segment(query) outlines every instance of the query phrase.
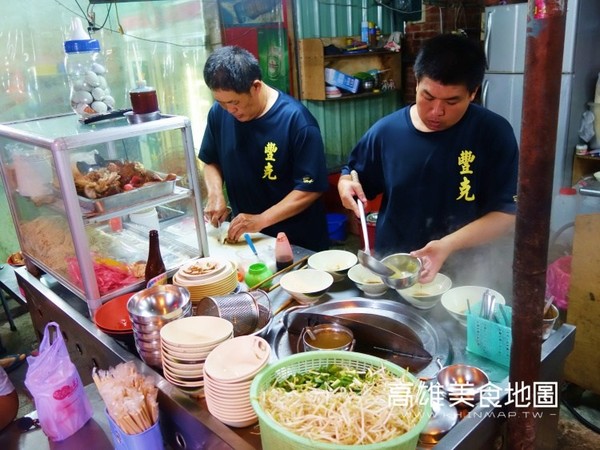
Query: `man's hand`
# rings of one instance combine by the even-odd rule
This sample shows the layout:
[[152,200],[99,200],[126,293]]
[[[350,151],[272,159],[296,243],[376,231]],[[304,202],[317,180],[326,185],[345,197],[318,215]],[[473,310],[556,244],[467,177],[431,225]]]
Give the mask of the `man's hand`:
[[337,186],[342,205],[346,208],[353,211],[358,218],[360,214],[355,198],[356,197],[365,204],[367,201],[363,189],[360,183],[352,180],[350,175],[342,175],[339,180]]

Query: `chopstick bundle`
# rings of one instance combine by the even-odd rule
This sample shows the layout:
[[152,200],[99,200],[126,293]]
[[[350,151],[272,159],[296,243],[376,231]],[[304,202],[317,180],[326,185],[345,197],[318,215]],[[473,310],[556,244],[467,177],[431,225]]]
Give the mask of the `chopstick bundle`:
[[142,433],[156,423],[158,419],[158,409],[157,396],[158,390],[154,384],[151,377],[139,374],[133,362],[127,362],[118,365],[106,371],[94,369],[92,375],[99,392],[106,406],[109,415],[124,432],[130,435]]

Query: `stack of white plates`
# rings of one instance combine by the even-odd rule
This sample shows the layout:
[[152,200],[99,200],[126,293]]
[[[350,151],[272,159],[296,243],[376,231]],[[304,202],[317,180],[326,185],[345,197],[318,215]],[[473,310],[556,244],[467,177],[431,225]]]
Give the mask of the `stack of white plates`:
[[237,271],[237,265],[230,260],[208,257],[193,260],[183,265],[173,276],[173,284],[187,288],[190,293],[192,303],[197,302],[207,296],[231,294],[238,286]]
[[246,427],[256,423],[258,419],[250,403],[250,386],[254,377],[269,361],[271,349],[267,341],[260,337],[248,335],[236,337],[218,345],[207,357],[204,366],[204,393],[209,412],[220,421],[232,427]]
[[203,370],[206,358],[213,349],[225,341],[233,338],[233,325],[228,321],[219,317],[205,316],[191,316],[166,324],[160,331],[163,375],[171,383],[185,390],[199,393],[205,384]]

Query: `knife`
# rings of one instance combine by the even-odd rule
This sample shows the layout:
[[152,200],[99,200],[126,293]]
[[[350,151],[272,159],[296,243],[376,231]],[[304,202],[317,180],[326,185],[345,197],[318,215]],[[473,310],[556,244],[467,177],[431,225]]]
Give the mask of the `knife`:
[[412,340],[383,328],[378,327],[371,324],[348,318],[315,313],[307,311],[299,311],[294,313],[284,323],[289,333],[300,334],[305,327],[310,327],[321,324],[334,323],[347,327],[352,331],[356,342],[354,351],[374,355],[390,361],[413,372],[417,372],[425,368],[433,359],[430,353],[419,344]]

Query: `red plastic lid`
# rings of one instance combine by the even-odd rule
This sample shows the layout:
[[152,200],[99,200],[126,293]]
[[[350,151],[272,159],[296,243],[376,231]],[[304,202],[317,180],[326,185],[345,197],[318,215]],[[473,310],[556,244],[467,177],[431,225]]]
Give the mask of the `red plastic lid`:
[[569,187],[562,187],[561,189],[560,187],[559,194],[562,195],[575,195],[577,194],[577,190],[575,188]]

